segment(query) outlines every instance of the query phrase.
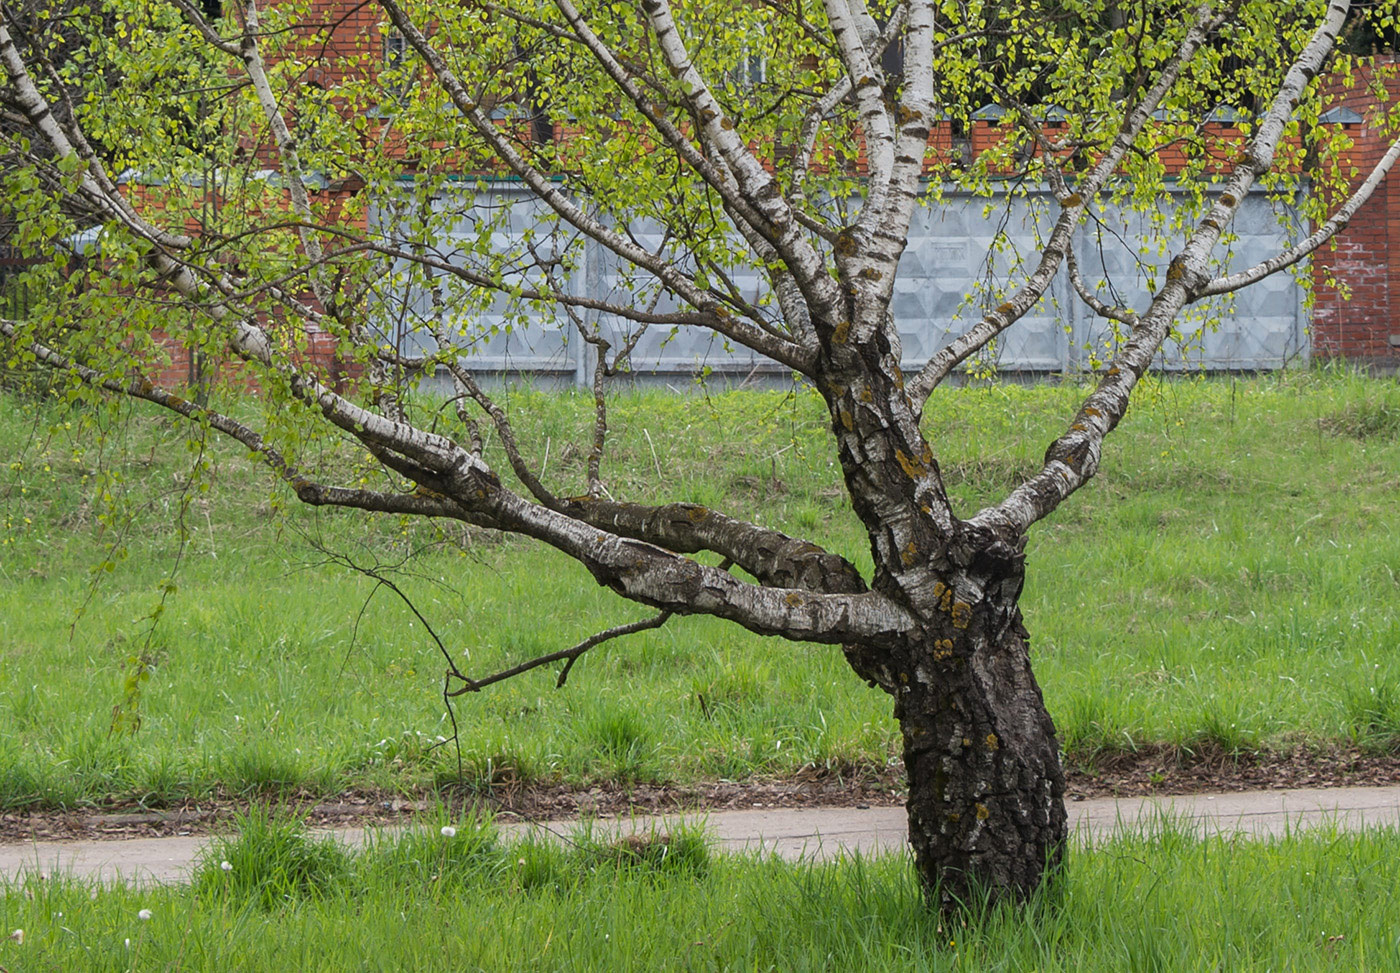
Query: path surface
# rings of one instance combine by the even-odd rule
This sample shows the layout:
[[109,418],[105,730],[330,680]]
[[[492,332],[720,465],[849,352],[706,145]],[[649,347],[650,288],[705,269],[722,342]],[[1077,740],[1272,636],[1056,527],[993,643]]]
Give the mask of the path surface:
[[[1146,827],[1165,816],[1195,825],[1202,833],[1236,833],[1263,837],[1309,827],[1334,826],[1347,831],[1383,825],[1400,826],[1400,786],[1267,791],[1151,798],[1085,800],[1068,804],[1071,826],[1081,841],[1098,842],[1124,829]],[[604,821],[600,824],[627,832],[663,829],[674,820],[703,820],[719,848],[729,851],[765,851],[791,858],[804,856],[824,858],[851,851],[870,852],[903,848],[906,839],[904,809],[899,807],[872,808],[762,809]],[[203,836],[104,841],[42,842],[0,845],[0,881],[13,880],[26,872],[63,873],[104,881],[165,882],[184,880],[210,838]],[[567,835],[573,823],[554,822],[545,824],[506,824],[501,828],[509,837],[522,837],[532,828]],[[365,840],[364,828],[326,832],[353,846]]]

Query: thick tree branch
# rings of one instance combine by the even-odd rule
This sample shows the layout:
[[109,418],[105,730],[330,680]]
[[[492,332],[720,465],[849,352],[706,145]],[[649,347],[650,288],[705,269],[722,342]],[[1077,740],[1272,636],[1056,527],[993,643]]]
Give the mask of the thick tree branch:
[[[852,95],[854,81],[850,73],[846,72],[822,95],[805,114],[799,128],[799,136],[792,169],[792,196],[795,206],[800,206],[805,200],[803,183],[809,173],[818,135],[827,116]],[[904,0],[894,10],[870,53],[873,58],[879,58],[904,26],[908,14],[909,0]]]
[[657,506],[618,502],[587,497],[564,499],[562,510],[590,524],[684,554],[709,551],[723,555],[767,586],[830,592],[859,593],[867,588],[857,569],[845,559],[804,540],[729,517],[702,505],[680,503]]
[[[884,97],[885,74],[866,43],[868,38],[874,47],[875,37],[870,36],[871,22],[861,0],[823,0],[828,22],[846,73],[851,82],[849,97],[854,101],[868,159],[866,194],[858,224],[869,230],[883,217],[895,160],[894,119]],[[916,0],[916,7],[926,5],[929,0]]]
[[714,295],[697,287],[692,278],[668,261],[660,259],[587,214],[540,170],[531,165],[498,129],[472,99],[464,85],[424,35],[394,0],[377,0],[389,18],[426,63],[449,98],[503,162],[530,187],[538,199],[569,224],[635,266],[656,276],[663,284],[688,303],[707,315],[706,325],[722,335],[805,374],[810,374],[810,356],[793,343],[779,341],[753,324],[735,317]]
[[1131,392],[1169,333],[1179,313],[1209,283],[1209,256],[1253,183],[1271,168],[1287,123],[1308,82],[1317,75],[1334,46],[1351,5],[1343,0],[1332,0],[1326,16],[1288,70],[1267,111],[1258,120],[1253,135],[1209,211],[1199,221],[1183,249],[1172,260],[1164,284],[1099,383],[1080,408],[1067,432],[1049,446],[1042,470],[1012,492],[1002,503],[981,510],[969,523],[1007,537],[1019,537],[1034,523],[1046,516],[1097,472],[1104,437],[1116,427],[1128,408]]
[[293,489],[301,500],[311,505],[342,506],[371,511],[419,516],[461,518],[461,507],[444,497],[435,497],[419,493],[403,494],[329,486],[312,480],[294,466],[257,431],[234,418],[160,387],[139,375],[125,382],[117,381],[38,342],[27,339],[25,324],[0,318],[0,336],[31,352],[40,364],[73,377],[92,387],[153,404],[194,422],[204,424],[244,446]]
[[688,93],[688,100],[699,125],[699,134],[724,163],[743,196],[762,216],[768,225],[766,235],[786,264],[809,307],[830,307],[839,302],[839,288],[827,273],[824,257],[813,249],[806,238],[806,226],[797,218],[791,203],[784,196],[776,178],[755,156],[715,97],[709,84],[695,67],[667,0],[647,0],[644,10],[654,33],[661,56],[672,74]]
[[1352,217],[1371,197],[1400,158],[1400,139],[1396,139],[1353,194],[1325,221],[1318,226],[1308,237],[1273,257],[1245,270],[1215,278],[1199,289],[1193,297],[1193,301],[1243,288],[1295,264],[1315,251],[1347,226]]
[[[1145,96],[1126,114],[1113,141],[1093,168],[1066,194],[1060,196],[1061,212],[1037,263],[1019,289],[995,309],[986,313],[978,323],[933,355],[908,386],[909,395],[920,409],[932,390],[960,364],[1026,314],[1040,301],[1057,271],[1088,201],[1098,194],[1144,128],[1161,101],[1175,85],[1180,73],[1205,43],[1220,18],[1214,2],[1199,5],[1193,23]],[[920,111],[927,110],[916,104],[910,107]]]

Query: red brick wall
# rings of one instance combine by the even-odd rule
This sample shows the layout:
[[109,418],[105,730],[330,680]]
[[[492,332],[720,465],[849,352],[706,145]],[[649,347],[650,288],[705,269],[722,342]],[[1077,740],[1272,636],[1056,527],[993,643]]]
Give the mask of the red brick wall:
[[[169,388],[190,388],[204,381],[230,382],[255,391],[259,384],[252,368],[237,361],[214,362],[206,359],[196,363],[189,348],[172,338],[160,341],[167,359],[148,372],[147,377],[156,385]],[[306,350],[295,357],[298,363],[311,369],[321,380],[342,393],[362,376],[363,366],[357,362],[347,362],[340,357],[333,336],[323,331],[309,331],[306,337]]]
[[[1315,301],[1313,316],[1313,351],[1318,358],[1343,358],[1356,363],[1389,368],[1400,366],[1400,172],[1394,172],[1331,245],[1317,252],[1312,259]],[[1363,122],[1345,128],[1355,141],[1348,161],[1357,169],[1354,184],[1361,182],[1388,148],[1388,140],[1376,117],[1381,109],[1370,87],[1381,86],[1393,97],[1400,96],[1400,60],[1391,54],[1367,59],[1349,81],[1336,78],[1329,84],[1334,106],[1349,108],[1363,117]]]

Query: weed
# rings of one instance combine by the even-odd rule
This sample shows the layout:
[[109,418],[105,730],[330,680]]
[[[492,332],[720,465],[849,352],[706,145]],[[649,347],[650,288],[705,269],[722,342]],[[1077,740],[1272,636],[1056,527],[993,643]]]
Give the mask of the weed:
[[210,844],[197,864],[192,887],[198,895],[252,902],[265,909],[331,893],[350,876],[351,857],[339,843],[329,839],[313,839],[306,834],[301,818],[280,816],[260,805],[252,805],[248,810],[235,816],[236,837],[217,839]]
[[584,867],[593,868],[608,866],[623,869],[643,869],[666,875],[684,875],[694,878],[702,878],[708,873],[711,863],[709,843],[702,825],[679,824],[666,831],[653,829],[644,833],[621,835],[611,834],[592,824],[586,824],[575,831],[572,840],[574,855]]
[[1233,757],[1259,750],[1259,737],[1239,698],[1212,694],[1201,703],[1197,717],[1186,725],[1193,727],[1188,737],[1181,744],[1192,751],[1217,751]]
[[231,790],[246,796],[276,796],[298,788],[305,782],[306,775],[298,755],[263,740],[239,747],[225,756],[222,776]]
[[1379,437],[1394,438],[1400,435],[1400,396],[1392,395],[1370,396],[1348,404],[1324,417],[1320,422],[1323,429],[1328,432],[1358,439],[1366,439]]
[[474,812],[455,818],[440,806],[436,812],[416,819],[413,827],[398,833],[380,832],[373,837],[358,861],[362,881],[368,884],[382,883],[391,887],[439,888],[446,890],[459,890],[489,882],[507,868],[507,853],[490,818]]
[[1370,681],[1352,681],[1344,687],[1342,699],[1345,731],[1353,741],[1365,745],[1386,747],[1400,737],[1400,682],[1390,675],[1373,675]]
[[1072,759],[1092,764],[1094,757],[1100,753],[1135,749],[1134,738],[1111,697],[1103,694],[1082,692],[1072,697],[1055,718],[1062,748]]
[[634,781],[656,776],[657,770],[655,759],[655,746],[648,725],[637,712],[624,705],[602,707],[588,712],[580,728],[580,739],[584,746],[601,754],[609,769],[609,775],[623,781]]

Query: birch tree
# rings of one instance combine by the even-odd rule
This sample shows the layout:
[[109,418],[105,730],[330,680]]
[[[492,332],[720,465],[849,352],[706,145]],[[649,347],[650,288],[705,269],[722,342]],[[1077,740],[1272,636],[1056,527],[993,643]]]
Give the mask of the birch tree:
[[[1388,30],[1390,4],[1355,12],[1342,0],[1155,0],[1113,8],[1099,0],[480,0],[465,3],[376,0],[367,7],[230,0],[219,15],[188,0],[2,0],[4,198],[45,299],[26,320],[0,320],[9,358],[50,368],[68,395],[138,398],[243,444],[303,503],[456,521],[525,536],[567,554],[600,585],[656,613],[498,674],[447,671],[451,693],[462,695],[548,664],[567,668],[593,645],[690,613],[718,616],[756,633],[840,650],[856,676],[890,695],[903,740],[913,864],[936,901],[1028,896],[1066,854],[1067,829],[1059,742],[1033,673],[1020,608],[1027,534],[1097,473],[1104,445],[1165,342],[1198,303],[1293,268],[1334,235],[1387,175],[1400,146],[1355,178],[1336,164],[1346,136],[1318,123],[1328,78],[1350,69],[1338,41],[1357,22]],[[608,400],[644,334],[697,327],[781,365],[823,397],[847,498],[869,539],[872,573],[817,544],[703,505],[636,503],[608,491]],[[925,402],[1044,302],[1055,275],[1068,274],[1079,300],[1118,330],[1081,404],[1032,476],[983,510],[954,509],[937,459],[946,432],[921,421]],[[989,210],[1027,185],[1047,185],[1055,202],[1037,247],[999,277],[972,322],[916,370],[905,373],[892,301],[913,219],[952,185],[987,193]],[[473,330],[489,308],[513,320],[547,321],[592,348],[595,419],[583,483],[556,482],[518,448],[507,403],[471,366]],[[1117,307],[1074,254],[1075,230],[1113,205],[1151,212],[1170,261],[1140,306]],[[1218,256],[1250,191],[1291,197],[1306,183],[1308,224],[1272,260],[1222,275]],[[159,383],[154,363],[173,340],[213,362],[240,362],[238,381],[194,395]],[[462,202],[505,177],[525,192],[529,222],[501,246],[512,211]],[[371,456],[378,474],[348,481],[309,444],[326,435],[351,442]],[[625,282],[606,300],[575,286],[588,247],[611,254]],[[307,363],[306,342],[327,340],[364,375],[350,392]],[[414,409],[417,382],[434,375],[452,383],[448,424]],[[958,146],[988,101],[1006,112],[985,152]],[[85,231],[102,249],[76,274],[62,243]],[[1212,135],[1204,120],[1224,102],[1242,117],[1229,137]],[[431,308],[388,323],[398,298],[416,288]],[[643,245],[638,222],[661,228],[660,245]],[[763,281],[760,294],[734,284],[742,273]],[[488,438],[500,445],[504,469],[488,463]],[[240,402],[251,375],[262,394]]]

